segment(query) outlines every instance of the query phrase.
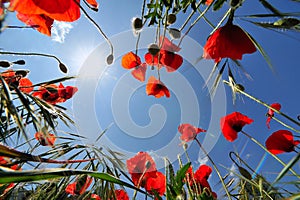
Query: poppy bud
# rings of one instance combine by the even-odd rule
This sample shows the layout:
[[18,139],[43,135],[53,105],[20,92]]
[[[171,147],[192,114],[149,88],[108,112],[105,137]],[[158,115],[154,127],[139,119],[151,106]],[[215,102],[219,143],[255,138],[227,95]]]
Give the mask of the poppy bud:
[[249,180],[253,179],[252,178],[251,174],[248,172],[249,171],[244,168],[239,166],[238,165],[238,169],[242,176]]
[[132,24],[132,26],[135,31],[140,31],[138,30],[142,29],[143,25],[143,23],[141,19],[139,18],[134,18]]
[[59,67],[60,69],[63,73],[67,73],[68,69],[67,68],[63,63],[59,63]]
[[169,33],[173,40],[174,39],[179,39],[181,37],[181,33],[178,29],[172,28],[170,28],[169,31]]
[[172,13],[173,14],[169,14],[167,17],[167,25],[168,25],[172,24],[176,22],[176,15]]
[[149,45],[148,50],[149,53],[154,56],[159,52],[159,46],[158,45],[153,43],[154,44]]
[[25,61],[23,60],[19,60],[12,62],[15,64],[21,65],[25,65]]
[[10,67],[11,65],[11,63],[7,61],[0,61],[0,66],[6,68]]
[[114,59],[114,58],[113,54],[111,54],[107,57],[106,61],[108,65],[111,65],[113,63]]
[[235,87],[241,91],[244,91],[245,90],[244,86],[240,84],[236,84]]

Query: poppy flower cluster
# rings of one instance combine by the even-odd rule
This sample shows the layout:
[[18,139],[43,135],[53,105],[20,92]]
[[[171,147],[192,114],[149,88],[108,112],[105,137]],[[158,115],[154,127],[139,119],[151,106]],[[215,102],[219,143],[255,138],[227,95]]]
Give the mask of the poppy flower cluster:
[[[65,1],[57,0],[50,0],[52,1],[42,0],[37,1],[35,0],[11,0],[8,9],[11,11],[16,11],[18,19],[28,25],[36,28],[40,32],[47,35],[51,36],[51,28],[54,20],[68,22],[72,22],[77,20],[80,16],[80,9],[79,5],[81,0],[63,0]],[[94,10],[98,10],[98,3],[94,0],[85,0]]]
[[56,140],[56,136],[54,134],[47,132],[36,132],[34,136],[35,136],[35,137],[39,142],[42,146],[53,146]]
[[91,184],[93,180],[90,176],[84,175],[80,177],[75,181],[76,182],[71,183],[65,188],[65,192],[72,195],[80,195],[84,193]]
[[[179,55],[174,52],[181,51],[179,47],[171,42],[168,38],[161,36],[160,39],[159,44],[153,44],[149,47],[149,51],[145,55],[145,62],[142,62],[139,56],[132,52],[125,54],[122,58],[121,64],[123,68],[130,70],[133,77],[140,81],[145,81],[147,68],[148,65],[152,67],[156,66],[158,70],[165,66],[167,72],[173,72],[177,70],[181,66],[183,62],[183,58]],[[146,87],[146,91],[147,95],[151,95],[159,98],[163,96],[170,97],[170,94],[169,90],[160,79],[155,78],[153,75],[148,80]],[[161,48],[158,48],[160,44]]]
[[148,193],[153,194],[153,190],[154,191],[161,196],[165,193],[166,187],[166,178],[164,174],[156,170],[156,165],[153,159],[148,153],[144,152],[139,152],[138,154],[133,157],[127,160],[126,163],[129,174],[131,175],[132,181],[135,186],[145,188]]
[[21,70],[15,71],[11,69],[6,71],[5,71],[0,74],[5,81],[11,89],[14,89],[16,87],[21,91],[25,93],[29,93],[32,92],[33,88],[32,86],[32,82],[27,78],[26,77],[28,73],[29,72],[25,70]]
[[32,95],[41,99],[51,104],[55,104],[64,102],[69,99],[73,97],[74,94],[78,91],[77,87],[69,86],[65,87],[61,82],[58,86],[54,84],[44,85],[40,86],[38,90],[32,93]]
[[294,140],[294,136],[293,136],[292,132],[291,132],[287,130],[278,130],[270,135],[266,141],[265,143],[267,150],[274,154],[280,154],[286,152],[291,152],[295,151],[295,147],[299,144],[300,144],[300,140]]
[[228,21],[225,25],[219,28],[214,32],[210,36],[204,46],[204,50],[203,57],[207,59],[214,59],[215,63],[220,62],[222,58],[230,58],[235,60],[237,59],[241,60],[244,53],[245,54],[250,54],[255,52],[256,48],[249,36],[243,29],[238,26],[233,24],[232,21]]
[[226,140],[230,141],[231,142],[235,141],[237,138],[237,136],[238,132],[242,131],[242,129],[245,125],[250,124],[254,121],[253,120],[245,115],[244,115],[239,112],[234,112],[230,114],[221,118],[220,122],[221,130]]
[[[217,194],[211,190],[210,184],[208,183],[208,179],[212,171],[211,167],[208,166],[204,164],[202,166],[201,164],[194,174],[192,167],[189,167],[189,168],[186,173],[186,181],[189,185],[193,191],[193,192],[198,193],[202,193],[203,191],[209,191],[210,194],[207,195],[212,195],[214,199],[217,199]],[[206,187],[206,190],[205,189]]]
[[[270,109],[269,109],[267,113],[267,117],[266,124],[268,128],[269,130],[270,128],[270,122],[274,115],[274,110]],[[278,112],[281,108],[281,104],[277,103],[274,103],[270,105],[271,108],[272,106],[272,108],[277,110]]]
[[201,132],[206,132],[206,130],[193,126],[190,124],[180,124],[182,125],[178,126],[178,131],[182,134],[180,138],[182,141],[187,142],[188,142],[195,139],[196,135]]

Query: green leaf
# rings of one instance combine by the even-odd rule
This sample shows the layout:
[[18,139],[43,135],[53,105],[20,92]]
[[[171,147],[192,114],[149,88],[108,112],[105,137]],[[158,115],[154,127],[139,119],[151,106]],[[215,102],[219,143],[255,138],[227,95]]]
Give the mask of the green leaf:
[[281,171],[276,178],[273,184],[277,183],[280,179],[282,179],[291,168],[297,163],[298,163],[298,162],[300,158],[300,152],[298,152],[298,154],[291,160],[290,161]]
[[109,174],[105,173],[91,171],[83,170],[78,170],[61,168],[41,169],[32,170],[14,171],[7,168],[3,167],[0,166],[0,184],[23,182],[37,181],[44,180],[48,180],[56,178],[61,178],[69,176],[78,175],[87,175],[103,180],[136,190],[140,192],[145,193],[145,192],[139,189],[134,186],[127,183]]
[[220,9],[227,0],[218,0],[214,3],[213,8],[213,10],[216,11]]

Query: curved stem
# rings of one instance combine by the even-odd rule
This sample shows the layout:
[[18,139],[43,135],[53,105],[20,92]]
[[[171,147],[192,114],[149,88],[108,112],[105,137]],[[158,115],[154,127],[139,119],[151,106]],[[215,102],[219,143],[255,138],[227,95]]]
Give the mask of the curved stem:
[[30,52],[14,52],[4,51],[0,51],[0,54],[6,55],[10,55],[25,56],[37,56],[48,57],[53,58],[59,62],[60,63],[62,63],[60,59],[57,57],[53,55],[49,54],[40,53]]
[[230,199],[232,199],[227,188],[225,183],[216,165],[212,159],[201,144],[197,138],[195,138],[195,140],[198,144],[201,149],[210,161],[212,164],[219,178],[226,193],[228,197],[228,199],[232,200]]
[[[242,130],[241,133],[242,133],[255,143],[259,146],[266,152],[269,154],[276,160],[285,167],[286,167],[286,164],[275,155],[273,154],[269,151],[267,151],[269,150],[265,148],[267,147],[265,147],[259,142],[254,138]],[[294,175],[299,178],[300,177],[294,170],[290,169],[288,170]]]
[[110,40],[109,39],[98,24],[93,20],[85,10],[80,4],[80,3],[75,0],[74,1],[80,8],[80,9],[88,19],[97,29],[103,37],[107,42],[109,44],[110,48],[111,49],[110,54],[113,55],[113,46]]

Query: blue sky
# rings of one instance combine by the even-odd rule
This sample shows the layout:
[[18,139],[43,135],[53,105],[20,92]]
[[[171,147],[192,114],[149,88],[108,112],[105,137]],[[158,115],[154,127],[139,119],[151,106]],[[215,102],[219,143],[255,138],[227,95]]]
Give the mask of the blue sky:
[[[90,14],[109,37],[113,40],[117,57],[113,65],[108,67],[105,63],[105,58],[109,53],[108,47],[93,25],[83,16],[77,21],[64,27],[72,27],[62,43],[58,42],[31,29],[15,30],[6,29],[0,36],[1,48],[5,50],[11,50],[23,52],[42,52],[56,55],[70,68],[69,75],[78,75],[80,80],[70,83],[82,86],[87,91],[80,91],[73,102],[64,103],[70,110],[75,109],[75,120],[85,118],[88,123],[79,128],[80,133],[86,131],[91,139],[87,142],[92,142],[101,130],[111,125],[106,137],[112,143],[131,155],[140,150],[151,151],[158,161],[163,155],[157,150],[169,145],[174,138],[174,144],[166,154],[172,156],[175,161],[177,153],[182,153],[177,127],[181,123],[191,123],[202,128],[210,130],[206,135],[199,135],[200,141],[207,140],[207,148],[211,148],[210,153],[217,163],[230,168],[232,163],[226,153],[230,150],[236,150],[255,169],[265,153],[257,146],[240,134],[239,139],[233,143],[227,142],[220,134],[218,118],[234,111],[238,111],[254,119],[254,123],[245,127],[245,131],[263,143],[271,133],[284,127],[272,120],[270,131],[265,125],[267,109],[243,96],[238,96],[236,103],[232,104],[230,89],[226,86],[221,85],[213,100],[208,94],[208,88],[204,86],[207,74],[213,67],[213,61],[203,60],[196,64],[192,62],[202,55],[202,47],[212,29],[202,19],[191,31],[187,38],[188,45],[183,47],[179,53],[184,57],[184,64],[177,72],[173,74],[162,71],[162,80],[169,84],[171,91],[171,99],[148,97],[145,93],[145,85],[130,77],[130,72],[122,68],[120,64],[121,55],[135,48],[135,38],[131,33],[131,18],[140,16],[141,8],[141,0],[132,0],[120,1],[114,0],[100,2],[99,12]],[[241,62],[247,72],[253,78],[249,80],[231,61],[230,65],[234,72],[237,81],[243,85],[248,93],[268,103],[278,102],[282,104],[282,111],[293,118],[297,117],[300,113],[298,104],[300,99],[298,92],[300,88],[297,75],[300,71],[298,59],[299,55],[299,33],[282,30],[274,31],[264,29],[238,18],[233,21],[242,27],[254,37],[264,49],[269,56],[276,72],[272,73],[266,62],[259,52],[244,56]],[[64,76],[58,69],[56,61],[46,58],[31,57],[26,59],[27,63],[25,67],[30,69],[29,77],[34,83]],[[257,1],[246,1],[242,7],[237,10],[236,16],[251,14],[270,13]],[[274,159],[268,156],[259,171],[271,179],[282,168]],[[295,12],[299,10],[299,4],[288,1],[284,3],[276,1],[269,1],[283,11]],[[192,144],[189,150],[195,169],[203,158],[196,144]],[[219,12],[208,12],[207,17],[213,24],[217,24],[228,7],[227,3]],[[141,34],[145,41],[143,45],[141,41],[139,54],[142,59],[149,41],[153,41],[154,35]],[[14,18],[14,13],[9,13],[6,23],[10,25],[22,24]],[[180,27],[186,16],[180,15],[174,27]],[[294,154],[278,155],[283,160],[288,161]],[[213,185],[218,183],[215,172],[210,180]],[[258,21],[270,22],[275,19],[265,18]],[[1,55],[2,59],[10,61],[11,57]],[[147,77],[156,73],[148,69]],[[294,169],[300,170],[299,163]],[[134,126],[134,131],[127,131]],[[285,119],[279,116],[279,118],[288,123]],[[208,145],[213,141],[213,147]],[[125,112],[119,112],[122,108]]]

